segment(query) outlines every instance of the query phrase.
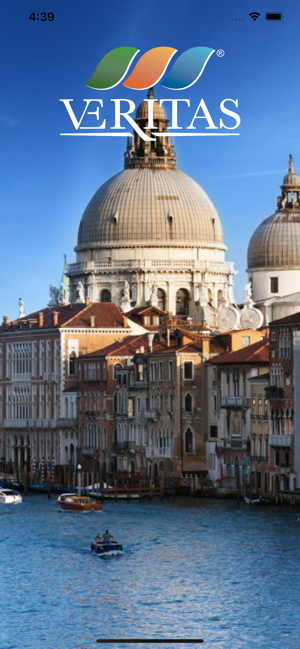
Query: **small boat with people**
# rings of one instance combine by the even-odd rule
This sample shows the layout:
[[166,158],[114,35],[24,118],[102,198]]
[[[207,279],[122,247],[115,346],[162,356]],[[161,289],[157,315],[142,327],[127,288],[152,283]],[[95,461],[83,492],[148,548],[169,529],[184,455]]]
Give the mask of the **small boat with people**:
[[248,493],[244,498],[244,502],[248,504],[262,506],[267,505],[269,504],[269,500],[265,498],[261,495],[257,494],[251,494],[251,499],[250,501],[250,496]]
[[22,501],[22,497],[19,493],[14,490],[10,488],[0,488],[0,504],[14,504],[21,503]]
[[104,556],[115,555],[123,554],[123,546],[113,539],[112,535],[111,535],[107,529],[102,538],[98,533],[95,539],[91,544],[91,551],[100,556]]
[[89,496],[83,496],[75,494],[65,493],[60,495],[57,501],[58,502],[60,511],[67,512],[84,513],[94,511],[99,512],[103,510],[103,506],[95,500]]

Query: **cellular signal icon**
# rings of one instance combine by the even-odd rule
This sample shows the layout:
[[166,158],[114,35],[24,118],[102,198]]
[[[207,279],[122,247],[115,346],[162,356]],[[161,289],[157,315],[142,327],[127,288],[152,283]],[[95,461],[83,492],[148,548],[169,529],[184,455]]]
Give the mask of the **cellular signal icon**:
[[248,15],[255,21],[257,20],[257,18],[261,15],[257,12],[253,12]]

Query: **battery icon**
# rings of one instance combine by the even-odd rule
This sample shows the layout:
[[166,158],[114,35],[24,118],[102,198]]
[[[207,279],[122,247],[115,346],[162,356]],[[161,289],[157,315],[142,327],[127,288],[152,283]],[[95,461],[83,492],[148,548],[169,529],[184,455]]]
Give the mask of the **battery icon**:
[[267,13],[265,14],[265,18],[266,20],[275,21],[282,20],[284,16],[283,15],[282,13]]

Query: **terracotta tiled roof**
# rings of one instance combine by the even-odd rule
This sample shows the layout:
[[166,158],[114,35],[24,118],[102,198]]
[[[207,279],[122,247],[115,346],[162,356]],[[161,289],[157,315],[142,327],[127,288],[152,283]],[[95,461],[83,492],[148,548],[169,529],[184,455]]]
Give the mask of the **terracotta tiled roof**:
[[[141,356],[148,355],[148,341],[147,334],[143,334],[138,336],[128,336],[122,340],[111,344],[96,351],[80,356],[79,360],[98,358],[113,357],[117,355],[133,357],[138,352]],[[179,347],[178,341],[172,335],[170,341],[170,346],[167,346],[166,340],[160,340],[159,336],[157,333],[153,339],[152,348],[152,354],[165,354],[177,352],[188,351],[192,353],[200,353],[202,343],[201,338],[194,335],[190,343]],[[144,352],[136,351],[143,347],[144,347]]]
[[126,316],[130,318],[134,315],[138,315],[145,314],[149,311],[153,311],[156,313],[167,316],[167,312],[164,311],[154,306],[147,306],[145,307],[136,307],[127,312],[126,311]]
[[269,363],[269,342],[268,338],[253,344],[232,352],[226,352],[208,361],[213,364],[226,364],[263,363]]
[[109,356],[121,355],[128,356],[132,357],[141,346],[144,346],[145,351],[147,351],[147,346],[148,342],[146,333],[142,335],[134,336],[128,336],[124,338],[120,341],[115,342],[107,346],[93,352],[80,356],[79,360],[97,358],[103,358]]
[[298,312],[288,316],[275,320],[270,323],[270,327],[272,325],[291,324],[300,324],[300,312]]
[[[22,329],[25,331],[30,329],[34,330],[37,329],[41,330],[50,328],[54,329],[62,327],[79,328],[89,328],[91,325],[90,316],[95,316],[95,328],[124,328],[124,317],[119,308],[113,303],[98,303],[82,304],[76,304],[42,309],[27,316],[11,322],[6,326],[2,324],[0,328],[0,332],[4,333]],[[53,325],[53,312],[58,313],[58,325]],[[43,313],[43,326],[39,327],[38,322],[40,313]]]

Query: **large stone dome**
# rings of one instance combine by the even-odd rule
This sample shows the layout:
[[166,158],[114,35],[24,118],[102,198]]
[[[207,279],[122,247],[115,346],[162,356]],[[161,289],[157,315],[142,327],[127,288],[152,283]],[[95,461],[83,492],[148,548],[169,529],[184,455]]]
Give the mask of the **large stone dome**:
[[215,207],[203,189],[189,177],[176,169],[144,167],[126,169],[109,180],[98,189],[85,210],[79,228],[77,250],[91,247],[94,248],[109,244],[113,246],[136,243],[141,245],[162,244],[175,245],[187,243],[212,247],[220,247],[223,243],[223,235],[221,223]]
[[275,269],[300,267],[300,198],[299,194],[300,178],[295,172],[292,155],[290,158],[289,172],[284,178],[281,188],[282,194],[278,199],[278,207],[276,212],[260,224],[253,234],[248,247],[248,270],[263,268],[273,268]]
[[218,214],[212,202],[203,189],[192,179],[178,170],[173,140],[168,129],[168,121],[165,110],[159,104],[150,88],[147,97],[137,109],[133,134],[128,138],[123,170],[103,184],[91,199],[81,219],[76,250],[76,262],[68,267],[71,301],[76,302],[82,300],[82,290],[92,301],[113,302],[121,306],[124,312],[130,311],[132,307],[157,306],[162,310],[185,317],[191,317],[200,322],[205,319],[216,329],[216,315],[223,296],[227,296],[224,304],[233,299],[232,293],[234,270],[232,262],[226,262],[222,227]]

